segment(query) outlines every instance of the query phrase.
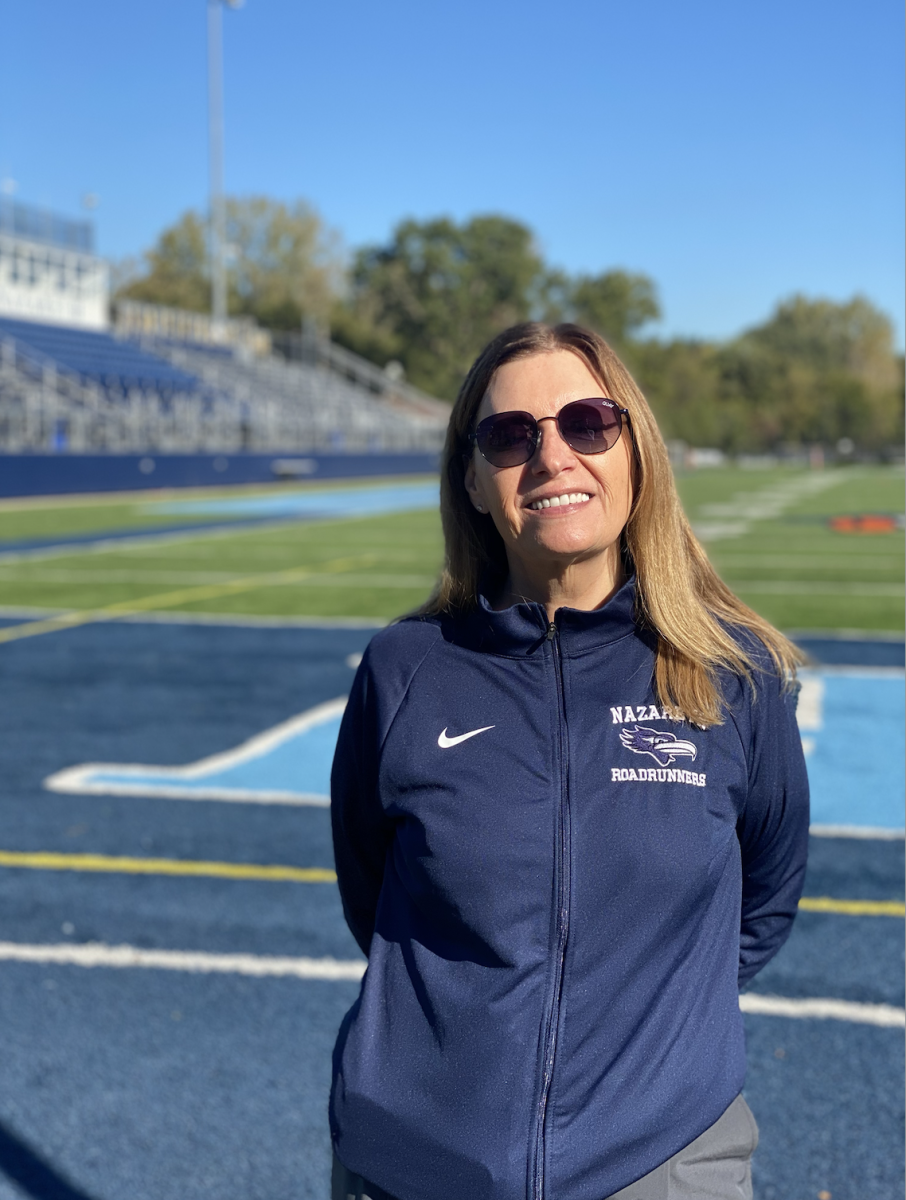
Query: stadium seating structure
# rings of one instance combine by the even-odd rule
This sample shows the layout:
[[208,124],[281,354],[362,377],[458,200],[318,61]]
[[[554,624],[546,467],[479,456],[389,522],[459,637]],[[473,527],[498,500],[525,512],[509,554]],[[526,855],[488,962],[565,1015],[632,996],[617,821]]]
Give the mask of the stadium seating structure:
[[165,390],[169,389],[194,390],[199,382],[194,377],[155,356],[142,351],[136,344],[116,338],[107,333],[0,317],[0,338],[12,338],[35,355],[53,362],[61,368],[80,376],[83,381],[99,383],[109,391],[118,389],[125,393],[132,387]]
[[353,380],[324,362],[290,361],[274,352],[254,353],[245,345],[217,345],[135,333],[105,332],[0,317],[0,451],[114,452],[118,453],[276,451],[366,451],[439,450],[448,411],[442,404],[399,385],[368,363]]

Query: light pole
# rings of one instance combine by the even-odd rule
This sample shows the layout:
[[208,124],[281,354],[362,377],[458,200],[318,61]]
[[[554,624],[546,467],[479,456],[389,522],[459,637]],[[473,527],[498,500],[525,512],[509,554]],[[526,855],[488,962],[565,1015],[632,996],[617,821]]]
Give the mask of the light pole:
[[212,303],[211,309],[215,330],[219,335],[223,333],[227,316],[227,285],[225,256],[226,234],[226,218],[223,171],[223,82],[222,59],[222,4],[234,9],[242,6],[243,0],[208,0],[208,73],[209,95],[209,147]]

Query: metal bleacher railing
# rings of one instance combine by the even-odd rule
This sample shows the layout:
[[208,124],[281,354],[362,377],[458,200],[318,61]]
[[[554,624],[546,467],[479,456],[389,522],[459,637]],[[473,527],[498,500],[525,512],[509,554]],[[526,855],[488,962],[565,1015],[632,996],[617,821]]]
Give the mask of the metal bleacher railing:
[[40,242],[71,250],[92,254],[94,249],[94,234],[92,222],[86,220],[74,220],[61,217],[49,211],[20,203],[5,195],[0,195],[0,233],[34,242]]
[[0,449],[4,451],[110,452],[363,451],[437,450],[441,446],[449,408],[324,339],[305,334],[272,349],[267,334],[246,321],[213,328],[208,318],[145,305],[119,305],[114,336],[0,319]]

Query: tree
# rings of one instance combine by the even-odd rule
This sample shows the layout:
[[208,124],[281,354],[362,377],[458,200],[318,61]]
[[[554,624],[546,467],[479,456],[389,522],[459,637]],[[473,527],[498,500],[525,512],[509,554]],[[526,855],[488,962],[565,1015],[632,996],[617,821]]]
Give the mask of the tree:
[[487,341],[508,325],[533,318],[551,321],[574,320],[590,326],[616,342],[625,342],[648,320],[659,316],[654,286],[647,277],[618,270],[575,279],[544,264],[528,228],[510,218],[494,215],[477,217],[461,225],[443,217],[425,222],[402,221],[386,246],[367,247],[355,257],[350,294],[334,311],[331,327],[336,338],[359,353],[401,360],[413,382],[438,395],[453,399],[472,361]]
[[810,300],[800,294],[780,304],[768,321],[742,335],[738,342],[757,347],[776,357],[805,364],[820,372],[841,371],[861,379],[870,387],[888,388],[897,385],[897,371],[893,345],[893,330],[889,319],[865,298],[858,295],[842,304],[826,300]]
[[195,311],[208,311],[211,305],[206,222],[196,212],[188,211],[174,225],[164,230],[153,247],[144,254],[145,272],[137,278],[127,282],[116,291],[113,299],[126,298]]
[[628,273],[622,270],[612,270],[595,276],[580,275],[573,281],[568,293],[568,304],[571,319],[598,332],[610,342],[621,345],[628,343],[648,321],[657,319],[661,316],[654,283],[645,275]]
[[[227,199],[228,307],[232,315],[251,315],[268,328],[297,329],[306,316],[324,324],[341,285],[342,267],[338,236],[326,228],[318,214],[302,200],[288,205],[259,196]],[[207,220],[191,210],[161,234],[153,248],[145,253],[145,273],[122,286],[115,296],[203,312],[210,309],[210,281]]]
[[902,365],[893,352],[893,332],[887,317],[860,296],[842,304],[798,296],[779,305],[767,321],[722,345],[683,341],[630,343],[627,353],[667,437],[677,437],[694,445],[716,446],[728,452],[775,451],[788,446],[819,444],[832,448],[842,438],[849,438],[860,450],[879,451],[902,440]]
[[262,197],[227,202],[227,240],[233,252],[230,276],[237,311],[254,316],[263,326],[278,329],[298,329],[304,317],[324,325],[341,284],[342,266],[339,236],[326,228],[318,214],[301,199],[290,206]]
[[508,325],[530,318],[545,272],[530,231],[520,223],[501,216],[481,216],[459,225],[446,217],[423,222],[408,219],[397,226],[388,245],[363,248],[356,256],[344,315],[334,311],[333,333],[352,349],[363,352],[368,329],[387,355],[401,360],[411,381],[438,396],[453,399],[472,360],[489,339]]
[[893,347],[893,330],[887,317],[859,295],[844,303],[798,296],[780,304],[768,320],[727,345],[718,356],[722,395],[739,397],[748,407],[752,430],[764,447],[776,447],[784,443],[834,445],[840,438],[850,438],[860,448],[875,450],[901,438],[902,409],[899,385],[900,371]]

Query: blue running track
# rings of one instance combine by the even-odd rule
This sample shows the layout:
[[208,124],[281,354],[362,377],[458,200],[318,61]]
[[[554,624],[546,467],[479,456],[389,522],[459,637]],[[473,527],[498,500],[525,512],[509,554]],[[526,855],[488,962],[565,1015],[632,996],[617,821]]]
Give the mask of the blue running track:
[[[0,850],[9,855],[56,854],[331,868],[328,814],[322,803],[339,709],[370,630],[130,622],[80,627],[0,647],[0,779]],[[0,961],[0,1200],[233,1200],[326,1200],[329,1154],[325,1110],[334,1031],[359,990],[355,981]],[[855,1021],[750,1015],[747,1019],[750,1065],[746,1094],[763,1130],[755,1167],[756,1200],[799,1200],[830,1191],[833,1200],[902,1200],[903,1031]],[[87,950],[94,944],[181,952],[356,961],[360,956],[344,924],[334,884],[0,867],[0,943]],[[903,901],[902,771],[902,675],[817,667],[808,686],[809,759],[819,824],[871,826],[891,837],[814,836],[806,895],[878,902]],[[903,1006],[903,921],[901,917],[804,911],[784,952],[756,979],[753,992],[798,1000],[818,997],[871,1006]]]

